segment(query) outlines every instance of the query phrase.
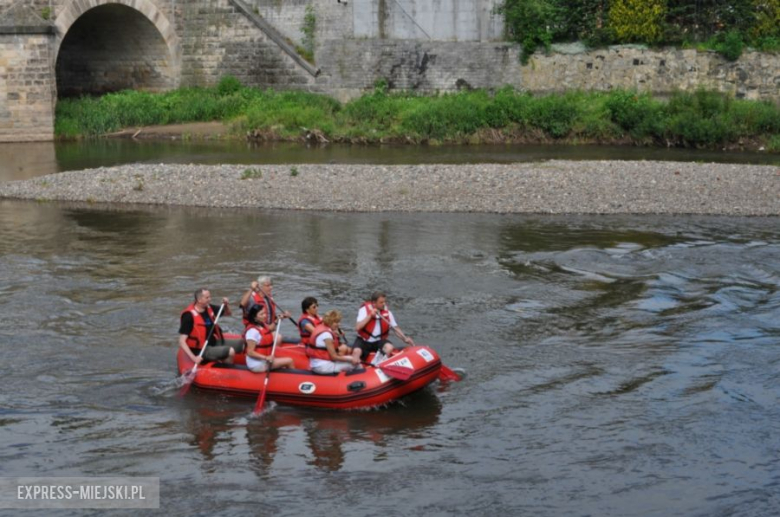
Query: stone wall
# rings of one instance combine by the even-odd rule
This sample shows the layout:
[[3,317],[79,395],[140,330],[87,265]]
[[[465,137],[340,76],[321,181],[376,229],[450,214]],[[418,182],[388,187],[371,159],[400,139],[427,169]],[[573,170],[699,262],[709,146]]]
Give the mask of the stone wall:
[[635,46],[616,46],[601,50],[566,52],[566,47],[550,54],[536,53],[522,70],[522,87],[531,92],[544,94],[572,89],[607,91],[617,88],[633,88],[663,96],[678,90],[691,91],[701,88],[712,89],[731,94],[739,98],[758,99],[770,99],[780,103],[780,55],[754,52],[745,52],[737,62],[729,62],[715,52],[673,49],[661,50],[651,50]]
[[448,41],[497,41],[503,38],[503,18],[493,13],[500,0],[361,0],[353,3],[354,17],[354,37],[408,40]]
[[312,6],[316,22],[315,41],[320,42],[336,39],[352,38],[354,34],[353,25],[353,3],[347,1],[327,0],[250,0],[248,2],[256,12],[265,19],[287,38],[296,44],[301,45],[303,35],[302,31],[307,4]]
[[260,87],[295,88],[308,88],[315,80],[248,18],[227,0],[199,0],[183,3],[181,15],[177,24],[177,30],[181,36],[181,53],[182,57],[181,82],[182,86],[215,85],[223,75],[233,75],[247,85]]
[[54,113],[54,76],[51,66],[52,34],[4,34],[0,30],[0,142],[16,142],[49,140],[53,139]]
[[509,84],[517,88],[522,88],[522,72],[517,48],[507,44],[466,42],[406,42],[379,40],[352,40],[326,41],[318,51],[317,62],[329,80],[328,91],[340,99],[345,100],[356,96],[373,87],[377,80],[385,80],[391,89],[413,90],[422,92],[453,91],[472,88],[493,88]]

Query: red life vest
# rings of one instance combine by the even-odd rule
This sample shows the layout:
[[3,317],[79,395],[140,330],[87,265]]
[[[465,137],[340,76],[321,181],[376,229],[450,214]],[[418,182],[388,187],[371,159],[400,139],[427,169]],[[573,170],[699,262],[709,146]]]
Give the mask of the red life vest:
[[263,353],[263,355],[268,355],[272,349],[273,343],[273,333],[268,330],[268,328],[263,325],[248,325],[245,329],[243,336],[245,343],[247,338],[247,333],[252,329],[256,329],[260,334],[260,342],[256,344],[255,349],[258,353]]
[[253,299],[255,304],[266,307],[266,318],[265,322],[268,326],[275,321],[277,316],[276,311],[276,305],[272,298],[259,293],[253,293]]
[[[207,338],[207,326],[202,314],[198,312],[194,303],[188,306],[181,314],[191,312],[193,319],[193,328],[186,340],[189,347],[196,349],[201,349]],[[207,305],[206,310],[213,325],[215,319],[215,315],[211,306]],[[213,336],[218,340],[222,340],[222,333],[218,324],[214,330]]]
[[[358,331],[358,335],[366,341],[373,338],[373,334],[376,326],[378,323],[380,326],[380,339],[387,339],[390,330],[390,326],[389,322],[390,314],[386,307],[378,313],[384,318],[373,317],[363,328]],[[374,307],[372,303],[366,302],[363,306],[368,311],[370,308]]]
[[328,326],[324,324],[317,324],[309,339],[309,343],[306,344],[306,355],[311,358],[315,358],[330,361],[332,360],[327,348],[321,348],[316,346],[316,341],[318,336],[326,332],[330,333],[333,338],[334,349],[339,347],[339,340],[336,332],[334,331]]
[[[260,293],[253,291],[251,294],[246,307],[242,307],[243,311],[243,322],[245,326],[253,323],[248,320],[246,316],[253,305],[257,305],[266,306],[266,311],[268,309],[264,300]],[[266,317],[266,324],[274,320],[268,320],[268,317]]]
[[318,316],[314,316],[304,313],[299,317],[298,322],[297,321],[302,344],[307,345],[310,341],[311,333],[306,330],[302,325],[304,320],[308,320],[312,323],[315,328],[322,323],[322,319]]

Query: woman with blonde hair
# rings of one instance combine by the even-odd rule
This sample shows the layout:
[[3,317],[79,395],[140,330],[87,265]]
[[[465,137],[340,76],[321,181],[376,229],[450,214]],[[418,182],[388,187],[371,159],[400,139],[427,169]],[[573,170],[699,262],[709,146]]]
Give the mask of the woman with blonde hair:
[[327,374],[353,369],[360,364],[360,358],[352,356],[347,346],[339,344],[339,327],[342,317],[341,312],[337,310],[330,310],[324,315],[320,324],[315,327],[306,346],[306,353],[310,360],[310,368],[314,373]]

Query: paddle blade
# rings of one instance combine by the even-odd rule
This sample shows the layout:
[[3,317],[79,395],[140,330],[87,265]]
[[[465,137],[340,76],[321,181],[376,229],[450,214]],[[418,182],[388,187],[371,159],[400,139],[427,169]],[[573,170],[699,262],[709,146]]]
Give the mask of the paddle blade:
[[179,397],[184,397],[188,392],[194,380],[196,372],[196,367],[191,370],[186,372],[182,375],[182,386],[179,392]]
[[443,364],[442,363],[438,378],[441,381],[453,381],[458,382],[462,379],[458,374],[448,367]]
[[266,390],[264,386],[258,398],[252,414],[256,416],[262,413],[266,396]]
[[270,371],[266,371],[263,385],[258,397],[256,404],[252,413],[254,417],[255,416],[259,415],[263,409],[266,396],[268,381],[270,375]]
[[390,377],[400,380],[405,381],[409,379],[412,375],[414,371],[412,368],[396,365],[381,365],[376,367],[381,369],[384,373]]

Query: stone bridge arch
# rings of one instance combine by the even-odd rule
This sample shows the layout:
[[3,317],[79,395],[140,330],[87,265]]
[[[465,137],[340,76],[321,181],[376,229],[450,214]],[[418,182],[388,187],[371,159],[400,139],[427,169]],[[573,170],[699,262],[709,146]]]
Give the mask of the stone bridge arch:
[[56,34],[54,45],[55,70],[58,96],[62,97],[86,94],[101,94],[124,89],[138,89],[152,91],[162,91],[178,87],[181,74],[181,46],[173,24],[152,0],[75,0],[64,4],[54,22]]

